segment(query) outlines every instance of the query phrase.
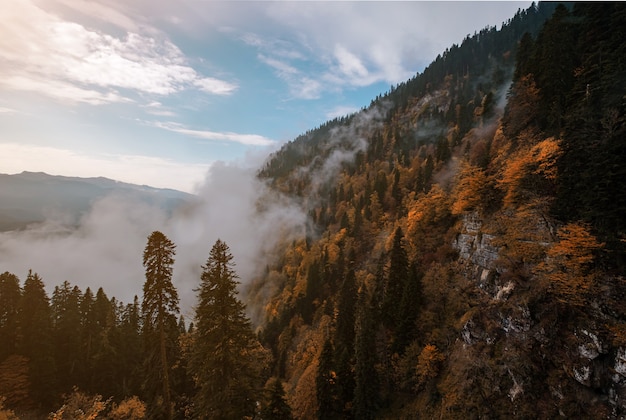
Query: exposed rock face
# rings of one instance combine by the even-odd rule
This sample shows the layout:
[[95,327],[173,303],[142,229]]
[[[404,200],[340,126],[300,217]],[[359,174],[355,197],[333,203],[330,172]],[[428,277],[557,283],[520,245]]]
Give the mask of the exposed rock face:
[[[478,281],[480,288],[490,293],[493,297],[497,296],[504,286],[493,283],[493,274],[495,271],[495,263],[499,257],[499,249],[493,243],[495,236],[482,231],[483,221],[476,212],[465,214],[462,218],[461,231],[456,237],[452,245],[459,253],[459,260],[466,264],[468,277]],[[504,296],[500,293],[500,297]]]
[[[616,347],[609,325],[619,324],[620,314],[612,306],[619,297],[619,279],[604,279],[603,283],[611,293],[603,296],[607,302],[600,300],[584,308],[578,308],[565,302],[556,302],[554,296],[536,290],[538,280],[532,273],[532,265],[528,270],[528,277],[522,282],[499,267],[500,249],[495,245],[500,238],[484,231],[490,220],[482,220],[477,213],[468,213],[462,217],[453,246],[458,252],[460,270],[467,280],[481,291],[477,303],[466,313],[460,326],[458,351],[471,363],[481,364],[480,358],[487,353],[490,357],[489,368],[501,372],[488,381],[495,402],[510,401],[512,411],[527,395],[540,393],[546,398],[538,412],[549,416],[584,416],[592,412],[602,412],[604,418],[626,418],[626,346]],[[541,248],[550,247],[551,228],[544,223],[537,225],[530,240]],[[572,408],[581,401],[587,401],[590,408],[584,415]]]

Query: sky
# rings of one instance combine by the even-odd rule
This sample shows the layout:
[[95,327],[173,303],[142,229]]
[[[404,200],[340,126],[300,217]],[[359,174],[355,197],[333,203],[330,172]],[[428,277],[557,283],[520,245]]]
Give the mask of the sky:
[[13,0],[0,2],[0,173],[19,173],[26,170],[66,176],[103,176],[127,182],[198,192],[210,166],[219,161],[259,161],[281,145],[328,120],[367,107],[372,99],[423,70],[437,55],[466,36],[487,26],[499,27],[520,8],[528,8],[530,2],[289,2],[181,0],[175,2],[147,0]]

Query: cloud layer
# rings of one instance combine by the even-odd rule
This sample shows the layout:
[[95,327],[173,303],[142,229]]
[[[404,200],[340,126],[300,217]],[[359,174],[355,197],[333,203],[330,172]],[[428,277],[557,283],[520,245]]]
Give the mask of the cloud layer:
[[17,0],[10,2],[2,2],[0,10],[3,26],[0,41],[0,83],[4,88],[37,92],[64,101],[96,104],[131,101],[134,94],[168,95],[188,89],[198,89],[209,94],[224,95],[232,94],[237,88],[237,84],[200,74],[190,65],[180,49],[166,38],[131,32],[116,36],[85,27],[81,24],[64,20],[27,0]]
[[87,286],[95,290],[102,286],[107,294],[125,302],[131,302],[134,295],[140,295],[145,280],[141,257],[148,237],[153,230],[163,231],[177,246],[173,279],[181,298],[181,308],[187,316],[192,315],[192,308],[196,300],[194,289],[199,285],[201,266],[205,263],[212,245],[219,238],[228,244],[235,259],[237,273],[244,284],[263,271],[272,260],[276,245],[284,241],[288,243],[303,234],[306,217],[297,205],[283,196],[269,190],[263,182],[256,179],[252,165],[219,163],[212,166],[200,188],[197,202],[169,216],[159,209],[125,196],[109,196],[95,203],[91,211],[83,217],[77,229],[68,227],[63,221],[52,219],[23,231],[0,233],[0,272],[9,271],[24,279],[29,268],[39,273],[50,291],[65,280],[80,286],[83,292]]

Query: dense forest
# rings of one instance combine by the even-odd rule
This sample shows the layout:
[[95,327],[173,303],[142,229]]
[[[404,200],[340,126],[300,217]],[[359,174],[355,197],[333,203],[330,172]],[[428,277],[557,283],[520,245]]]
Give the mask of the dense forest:
[[360,112],[328,122],[293,140],[269,158],[258,174],[276,190],[297,200],[309,217],[305,236],[280,250],[280,257],[241,289],[228,245],[217,239],[202,268],[193,320],[180,317],[177,291],[171,280],[177,246],[157,230],[148,238],[143,258],[146,275],[142,297],[127,304],[64,281],[48,298],[41,276],[31,271],[23,283],[13,273],[0,274],[0,418],[144,418],[277,419],[554,418],[619,418],[626,415],[626,225],[626,142],[626,43],[626,6],[622,3],[540,3],[518,13],[499,28],[486,28],[448,49],[419,74],[378,97]]

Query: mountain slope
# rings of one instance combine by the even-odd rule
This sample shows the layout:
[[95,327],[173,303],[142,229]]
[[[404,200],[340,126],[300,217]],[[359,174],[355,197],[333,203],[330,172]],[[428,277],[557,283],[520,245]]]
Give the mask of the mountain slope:
[[105,178],[84,178],[53,176],[43,173],[22,172],[14,175],[0,174],[0,231],[4,231],[24,228],[27,224],[44,221],[47,216],[61,217],[71,224],[77,223],[80,217],[90,209],[94,201],[110,194],[130,195],[145,201],[159,206],[170,212],[179,205],[192,199],[194,196],[179,191],[141,186],[119,182]]
[[[307,237],[286,250],[281,260],[247,291],[252,306],[263,303],[267,318],[260,335],[275,357],[274,374],[284,381],[289,402],[297,418],[424,418],[576,417],[581,418],[618,417],[626,411],[625,334],[622,218],[611,233],[604,222],[625,211],[618,160],[623,159],[624,108],[623,61],[614,53],[623,25],[624,7],[617,4],[610,11],[584,4],[564,6],[542,3],[516,15],[501,31],[487,29],[443,53],[424,72],[373,101],[370,107],[348,117],[333,120],[285,145],[260,172],[279,190],[300,197],[311,219]],[[603,84],[584,102],[578,87],[587,80]],[[592,33],[606,19],[613,32]],[[585,204],[580,210],[566,207],[571,203]],[[579,133],[592,134],[584,143]],[[583,156],[590,146],[596,154]],[[570,186],[587,187],[580,192]]]

